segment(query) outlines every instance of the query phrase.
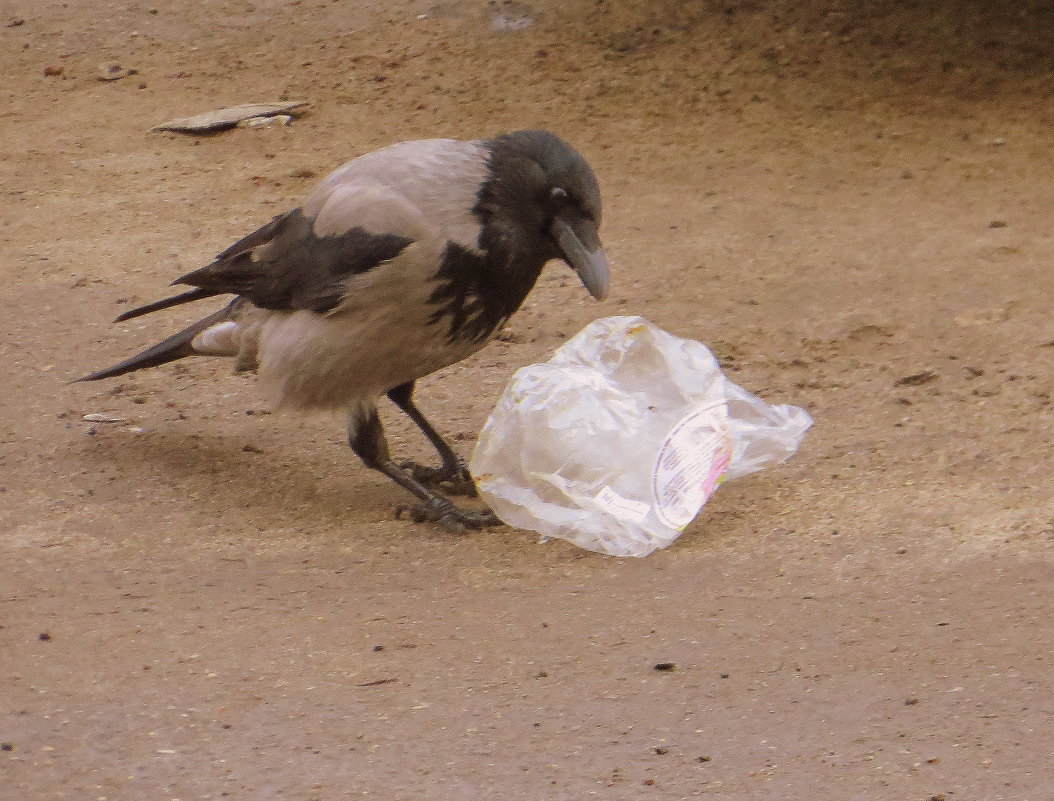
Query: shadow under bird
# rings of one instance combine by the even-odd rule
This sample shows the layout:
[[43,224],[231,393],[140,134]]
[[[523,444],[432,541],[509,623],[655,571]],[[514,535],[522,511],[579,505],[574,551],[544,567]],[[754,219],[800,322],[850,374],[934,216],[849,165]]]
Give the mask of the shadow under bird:
[[[565,260],[595,299],[606,297],[609,270],[598,235],[601,213],[599,188],[591,167],[578,152],[549,131],[531,130],[468,141],[440,139],[401,142],[351,160],[325,178],[301,206],[279,216],[219,254],[213,262],[173,281],[193,289],[123,313],[118,321],[218,295],[236,295],[228,305],[131,358],[78,380],[95,381],[197,355],[233,357],[236,370],[256,370],[278,408],[346,412],[350,446],[367,466],[383,473],[417,498],[408,508],[414,520],[433,520],[453,532],[497,523],[493,512],[461,509],[440,493],[474,495],[475,489],[465,464],[413,403],[415,381],[480,350],[521,306],[548,260]],[[376,407],[384,394],[416,424],[440,455],[438,468],[392,460]]]

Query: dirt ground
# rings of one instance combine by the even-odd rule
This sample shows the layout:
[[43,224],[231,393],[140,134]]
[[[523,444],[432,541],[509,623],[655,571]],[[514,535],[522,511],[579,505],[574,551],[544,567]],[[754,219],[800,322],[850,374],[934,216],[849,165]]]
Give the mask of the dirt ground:
[[[251,799],[769,799],[841,801],[1048,801],[1054,797],[1054,696],[1052,402],[1054,14],[1046,3],[767,1],[679,3],[278,0],[0,0],[0,346],[5,376],[0,403],[0,797],[13,801]],[[359,465],[344,445],[342,420],[268,416],[253,378],[230,376],[228,364],[201,360],[95,385],[65,382],[161,338],[206,310],[183,308],[114,326],[108,321],[298,200],[334,165],[401,138],[482,136],[522,127],[549,127],[575,144],[595,166],[606,198],[603,235],[613,266],[613,298],[597,305],[562,266],[551,265],[501,343],[423,383],[421,404],[466,453],[508,377],[599,316],[632,313],[712,346],[735,381],[773,401],[808,407],[817,424],[788,464],[723,487],[672,548],[640,560],[607,558],[505,527],[459,537],[391,518],[401,491]],[[225,105],[285,98],[310,100],[310,112],[289,127],[241,129],[203,138],[147,131],[160,121]],[[407,456],[428,454],[407,422],[387,413],[393,446]],[[97,79],[113,63],[136,73],[112,82]],[[86,414],[118,416],[124,423],[87,423]]]

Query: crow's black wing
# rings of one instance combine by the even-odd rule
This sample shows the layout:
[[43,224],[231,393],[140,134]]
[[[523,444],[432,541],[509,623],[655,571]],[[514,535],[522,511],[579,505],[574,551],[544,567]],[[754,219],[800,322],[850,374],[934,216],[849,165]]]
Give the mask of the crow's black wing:
[[298,209],[274,220],[260,232],[268,229],[268,236],[254,240],[252,234],[237,245],[227,250],[211,264],[180,277],[174,284],[187,284],[208,295],[231,293],[245,297],[261,308],[276,310],[309,310],[321,313],[331,310],[340,302],[348,276],[367,272],[399,254],[413,239],[389,233],[372,233],[360,227],[353,227],[340,234],[320,236],[314,232],[311,221]]
[[212,263],[182,276],[172,283],[194,286],[192,290],[138,307],[121,314],[115,321],[123,321],[166,308],[222,294],[238,294],[267,309],[305,309],[321,313],[328,311],[338,304],[343,293],[343,282],[349,275],[366,272],[399,254],[414,239],[394,234],[376,234],[355,226],[341,234],[322,236],[315,235],[310,221],[299,208],[279,216],[220,253]]
[[[216,263],[234,258],[268,242],[280,228],[284,220],[295,212],[287,212],[275,217],[267,224],[239,240],[216,257]],[[149,303],[127,311],[115,318],[114,322],[121,322],[164,309],[214,296],[223,292],[209,291],[199,287],[184,293]]]

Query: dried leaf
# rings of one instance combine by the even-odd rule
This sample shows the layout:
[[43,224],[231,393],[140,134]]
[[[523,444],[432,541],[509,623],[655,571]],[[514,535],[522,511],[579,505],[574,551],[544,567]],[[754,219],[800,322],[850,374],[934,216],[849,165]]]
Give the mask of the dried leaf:
[[233,127],[243,120],[280,115],[298,115],[304,112],[308,104],[305,100],[284,102],[243,104],[202,113],[188,117],[171,120],[151,128],[150,131],[173,131],[189,133],[206,133]]

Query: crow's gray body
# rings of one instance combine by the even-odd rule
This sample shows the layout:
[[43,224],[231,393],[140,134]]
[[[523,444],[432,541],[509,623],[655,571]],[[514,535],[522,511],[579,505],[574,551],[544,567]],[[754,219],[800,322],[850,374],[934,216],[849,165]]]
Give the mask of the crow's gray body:
[[[431,477],[470,486],[464,466],[411,402],[414,381],[480,350],[520,306],[547,260],[560,257],[571,265],[596,297],[606,294],[607,273],[596,232],[600,211],[599,191],[589,166],[578,154],[550,133],[529,131],[478,141],[428,140],[400,143],[351,160],[326,177],[300,207],[280,216],[220,254],[213,263],[176,280],[195,289],[123,314],[121,319],[220,294],[237,295],[228,306],[136,356],[83,379],[98,380],[192,355],[233,356],[238,369],[256,369],[277,407],[342,410],[349,414],[349,440],[359,457],[409,489],[423,502],[422,513],[453,528],[481,523],[422,485]],[[376,412],[377,399],[386,394],[411,416],[438,449],[444,462],[440,471],[400,468],[391,461]]]

